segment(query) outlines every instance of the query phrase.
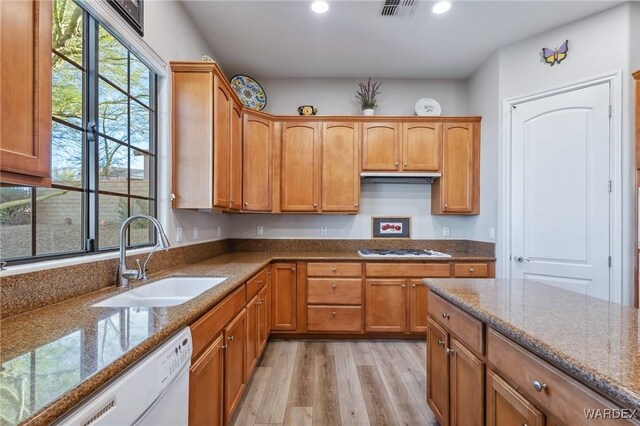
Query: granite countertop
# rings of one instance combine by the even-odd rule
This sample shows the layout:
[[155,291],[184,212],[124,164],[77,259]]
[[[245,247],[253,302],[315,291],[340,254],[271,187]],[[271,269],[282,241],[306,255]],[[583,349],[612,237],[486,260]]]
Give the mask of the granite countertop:
[[[274,252],[236,252],[224,254],[198,263],[177,267],[151,276],[148,282],[171,276],[221,276],[228,277],[224,282],[186,303],[177,306],[157,308],[97,308],[90,305],[126,290],[111,287],[39,309],[0,320],[0,390],[0,424],[48,424],[75,406],[182,328],[189,325],[265,266],[273,261],[314,260],[392,262],[406,261],[419,262],[424,260],[391,258],[379,259],[364,259],[352,251],[304,251]],[[459,261],[493,261],[495,258],[461,252],[452,254],[451,258],[429,258],[428,262]]]
[[533,281],[501,279],[424,279],[424,284],[431,290],[565,372],[625,408],[640,409],[640,311],[634,308],[583,295]]

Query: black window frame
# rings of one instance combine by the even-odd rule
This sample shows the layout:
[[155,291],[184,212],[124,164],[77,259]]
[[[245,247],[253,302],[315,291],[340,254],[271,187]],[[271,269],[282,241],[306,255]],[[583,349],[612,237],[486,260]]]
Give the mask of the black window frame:
[[[81,213],[83,238],[81,250],[55,253],[37,254],[37,191],[42,187],[31,187],[31,256],[24,256],[0,259],[8,265],[27,264],[50,260],[89,256],[116,251],[118,247],[111,246],[100,248],[99,215],[100,195],[126,197],[128,217],[132,214],[131,205],[133,199],[147,201],[149,206],[148,214],[157,218],[158,206],[158,91],[160,77],[146,61],[129,48],[129,44],[121,37],[74,0],[70,0],[83,11],[83,65],[78,63],[52,47],[51,52],[83,73],[83,85],[82,126],[52,116],[52,124],[57,123],[82,132],[82,187],[68,186],[53,182],[49,188],[82,193]],[[100,189],[98,147],[100,137],[123,146],[127,151],[127,194]],[[99,88],[100,80],[127,97],[127,141],[119,140],[103,133],[99,125]],[[117,84],[99,74],[99,33],[101,29],[106,31],[127,49],[127,87],[126,92]],[[149,197],[131,194],[131,155],[134,151],[150,157]],[[149,128],[149,149],[144,149],[131,144],[131,105],[134,102],[150,111]],[[133,56],[149,69],[149,97],[147,105],[131,94],[131,60]],[[154,228],[149,224],[149,243],[131,244],[131,232],[127,233],[127,248],[140,248],[151,247],[157,244]]]

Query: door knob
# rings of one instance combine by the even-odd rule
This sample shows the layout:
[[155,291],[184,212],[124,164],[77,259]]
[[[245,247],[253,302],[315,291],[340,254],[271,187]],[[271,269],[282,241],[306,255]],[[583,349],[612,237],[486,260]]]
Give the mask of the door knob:
[[542,383],[537,380],[534,380],[532,384],[536,392],[541,392],[548,387],[546,383]]
[[530,260],[521,256],[515,256],[514,259],[517,263],[530,262]]

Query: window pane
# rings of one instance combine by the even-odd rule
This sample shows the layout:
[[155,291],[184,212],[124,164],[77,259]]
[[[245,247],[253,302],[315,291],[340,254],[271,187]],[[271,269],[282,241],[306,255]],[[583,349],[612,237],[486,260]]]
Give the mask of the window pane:
[[146,65],[145,65],[132,54],[130,58],[130,94],[137,99],[146,105],[149,106],[150,82],[150,71]]
[[31,193],[31,189],[27,187],[0,187],[0,258],[4,259],[28,256],[32,256],[31,247],[32,247],[31,240],[32,236],[31,227],[32,212]]
[[83,66],[83,11],[71,0],[53,0],[52,47],[78,64]]
[[128,76],[128,50],[106,30],[101,25],[99,30],[98,65],[99,74],[112,82],[124,91],[128,90],[127,80]]
[[99,98],[98,119],[99,121],[98,126],[101,133],[122,141],[127,142],[128,132],[128,100],[127,96],[122,93],[109,84],[102,80],[99,80]]
[[115,196],[99,194],[99,219],[98,232],[100,249],[118,247],[119,243],[119,232],[121,224],[128,218],[128,205],[126,196]]
[[53,54],[52,85],[52,112],[54,117],[82,127],[83,109],[83,71],[77,68],[55,54]]
[[80,192],[55,189],[38,188],[36,192],[36,251],[37,255],[82,251],[84,247],[82,212],[83,194]]
[[116,192],[124,194],[128,194],[128,150],[127,146],[109,140],[104,138],[100,138],[98,150],[99,168],[99,189],[102,191]]
[[[129,245],[133,246],[136,245],[143,245],[152,243],[153,241],[150,237],[150,230],[152,226],[148,220],[144,219],[137,219],[132,222],[130,226],[130,236]],[[140,214],[149,214],[150,204],[149,200],[131,199],[131,215]]]
[[151,113],[147,108],[142,106],[135,101],[131,101],[131,144],[145,150],[149,150],[150,144],[150,125]]
[[52,181],[57,184],[76,187],[82,187],[83,165],[83,133],[80,131],[54,121],[52,124]]
[[154,162],[155,158],[131,148],[130,153],[130,190],[132,195],[136,195],[144,197],[154,197],[151,192],[150,183],[153,179],[154,169]]

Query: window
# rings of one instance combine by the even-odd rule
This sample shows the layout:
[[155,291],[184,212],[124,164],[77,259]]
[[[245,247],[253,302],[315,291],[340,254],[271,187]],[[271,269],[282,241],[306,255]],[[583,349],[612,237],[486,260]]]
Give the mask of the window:
[[[0,257],[3,261],[24,262],[44,258],[93,253],[118,247],[120,226],[127,217],[139,213],[156,214],[156,98],[157,76],[113,34],[72,0],[53,0],[52,91],[52,188],[0,187]],[[130,227],[128,246],[142,246],[155,243],[155,235],[147,221],[134,221]]]

